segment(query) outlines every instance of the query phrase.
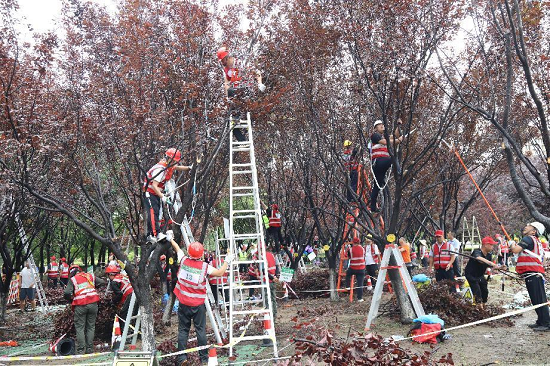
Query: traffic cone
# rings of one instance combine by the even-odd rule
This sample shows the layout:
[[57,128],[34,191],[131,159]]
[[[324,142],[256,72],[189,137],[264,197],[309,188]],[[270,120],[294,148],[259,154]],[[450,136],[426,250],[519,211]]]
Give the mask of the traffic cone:
[[373,289],[371,278],[370,276],[367,276],[367,289],[368,291],[372,291]]
[[[270,318],[269,313],[265,313],[263,322],[264,326],[264,334],[267,335],[271,335],[271,332],[270,332],[272,324]],[[271,339],[267,338],[265,338],[264,340],[263,338],[263,342],[262,346],[266,347],[273,346],[273,343]]]
[[455,288],[456,292],[460,292],[460,286],[458,282],[456,276],[455,279]]
[[283,282],[283,286],[285,291],[283,298],[284,301],[287,301],[289,299],[289,295],[288,288],[286,282]]
[[208,366],[216,366],[218,365],[217,352],[215,347],[211,347],[209,350]]
[[118,315],[115,315],[115,319],[113,324],[112,339],[111,346],[113,350],[118,350],[120,344],[121,338],[121,330]]

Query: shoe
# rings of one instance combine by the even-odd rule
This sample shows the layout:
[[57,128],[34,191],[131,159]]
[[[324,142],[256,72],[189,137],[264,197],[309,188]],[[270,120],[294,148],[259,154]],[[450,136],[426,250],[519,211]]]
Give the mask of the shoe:
[[542,326],[540,324],[536,323],[534,324],[529,324],[528,327],[532,329]]
[[365,300],[364,299],[360,299],[356,302],[364,302]]
[[156,237],[155,237],[151,235],[150,234],[147,238],[147,242],[152,244],[156,244],[157,242],[157,241]]
[[550,327],[548,326],[539,326],[531,329],[533,329],[533,331],[541,332],[550,331]]
[[166,240],[167,237],[166,234],[162,233],[159,233],[156,238],[157,242],[161,242],[165,240]]

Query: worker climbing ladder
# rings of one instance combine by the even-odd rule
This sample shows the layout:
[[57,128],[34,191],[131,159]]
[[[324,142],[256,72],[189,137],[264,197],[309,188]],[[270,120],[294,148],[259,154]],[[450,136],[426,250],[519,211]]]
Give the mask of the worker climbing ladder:
[[[229,228],[230,238],[230,253],[237,254],[237,241],[246,240],[256,244],[257,252],[256,257],[243,261],[237,260],[231,261],[230,268],[229,284],[230,290],[229,331],[230,350],[228,355],[233,358],[234,350],[234,343],[237,339],[241,342],[262,340],[266,346],[273,347],[273,356],[278,358],[277,343],[274,328],[272,303],[270,289],[264,231],[259,195],[258,181],[250,116],[248,112],[246,120],[233,120],[234,128],[246,132],[248,138],[243,141],[234,140],[233,133],[229,134],[230,161],[229,166],[230,202]],[[259,303],[251,303],[244,309],[235,302],[235,294],[245,289],[259,289],[263,294],[263,301]],[[264,323],[264,333],[260,335],[251,334],[250,326],[246,334],[235,334],[233,325],[253,321],[255,317]],[[261,278],[257,281],[240,281],[239,264],[255,265],[259,269]]]
[[[388,269],[398,269],[400,275],[417,316],[418,317],[425,315],[423,308],[417,293],[402,257],[400,250],[393,242],[395,238],[390,238],[394,234],[389,234],[390,244],[386,245],[380,265],[379,278],[384,278]],[[376,318],[380,304],[384,281],[377,281],[368,315],[366,326],[365,330],[369,330],[374,319]],[[392,254],[395,259],[397,266],[390,266],[389,264]]]
[[[44,313],[49,311],[49,307],[44,288],[41,281],[39,273],[38,268],[35,263],[32,253],[28,257],[29,264],[32,271],[36,287],[36,290],[40,305],[40,310]],[[22,253],[27,253],[29,249],[29,245],[28,240],[21,221],[18,212],[15,216],[15,220],[18,227],[20,238],[24,248]]]

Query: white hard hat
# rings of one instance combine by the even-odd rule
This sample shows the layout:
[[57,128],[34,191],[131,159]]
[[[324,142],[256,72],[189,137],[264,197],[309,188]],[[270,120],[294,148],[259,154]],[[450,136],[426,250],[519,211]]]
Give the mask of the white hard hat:
[[426,240],[422,239],[418,241],[421,243],[419,244],[423,245],[427,245],[426,242]]
[[545,228],[543,224],[539,222],[533,222],[528,224],[529,225],[533,227],[537,230],[538,234],[539,235],[543,235],[545,231]]
[[383,124],[383,121],[381,120],[376,120],[374,123],[373,127],[375,127],[380,124]]

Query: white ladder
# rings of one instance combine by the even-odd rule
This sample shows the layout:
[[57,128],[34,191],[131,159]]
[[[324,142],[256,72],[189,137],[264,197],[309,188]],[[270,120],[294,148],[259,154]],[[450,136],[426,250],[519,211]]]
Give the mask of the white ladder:
[[[223,345],[223,338],[226,338],[226,331],[220,314],[218,308],[215,303],[214,309],[212,309],[212,303],[214,303],[214,299],[211,288],[208,281],[206,281],[207,293],[207,297],[205,300],[205,305],[208,316],[218,345]],[[182,233],[182,236],[187,247],[188,247],[190,243],[195,241],[193,234],[191,230],[187,216],[184,216],[180,229]]]
[[[28,258],[28,259],[33,275],[40,305],[40,310],[44,313],[49,311],[49,307],[48,303],[42,283],[40,279],[39,272],[34,260],[32,252]],[[16,213],[15,218],[16,224],[18,227],[20,238],[24,247],[23,252],[25,253],[29,250],[29,245],[28,240],[21,221],[18,213]]]
[[[238,337],[241,341],[253,341],[264,340],[266,346],[273,346],[273,357],[278,357],[277,345],[274,327],[266,252],[264,233],[264,226],[260,204],[257,172],[252,133],[250,113],[247,113],[247,120],[232,120],[233,128],[246,129],[248,140],[244,141],[234,141],[232,132],[229,136],[230,162],[229,167],[230,197],[230,213],[229,217],[230,233],[230,252],[237,255],[236,241],[247,240],[256,244],[257,252],[257,258],[244,261],[235,260],[231,262],[229,279],[230,293],[229,327],[230,357],[234,354],[233,345]],[[235,324],[247,321],[248,316],[257,316],[271,325],[267,328],[262,335],[247,335],[235,337],[233,328]],[[239,304],[235,300],[235,295],[238,291],[242,294],[243,289],[259,289],[263,294],[263,302],[250,302],[246,308],[238,308]],[[248,281],[241,282],[239,274],[239,264],[255,264],[261,272],[259,284]],[[234,161],[238,155],[239,163]],[[241,305],[243,300],[241,295]]]
[[[126,319],[124,319],[124,327],[118,351],[123,351],[126,343],[127,338],[132,337],[131,345],[136,345],[138,335],[140,330],[141,322],[141,310],[138,310],[137,315],[133,315],[136,304],[136,297],[135,293],[132,293],[130,302],[127,314]],[[130,329],[131,327],[133,333],[128,334]],[[131,324],[133,319],[135,322],[133,326]]]
[[[380,279],[386,278],[386,273],[388,269],[396,269],[389,265],[392,254],[394,257],[402,279],[405,285],[407,292],[417,316],[418,317],[425,315],[423,308],[418,297],[417,293],[402,257],[401,253],[395,244],[388,244],[385,248],[381,262],[378,277]],[[368,331],[373,321],[377,316],[379,307],[384,284],[384,280],[377,280],[371,304],[365,329]]]

